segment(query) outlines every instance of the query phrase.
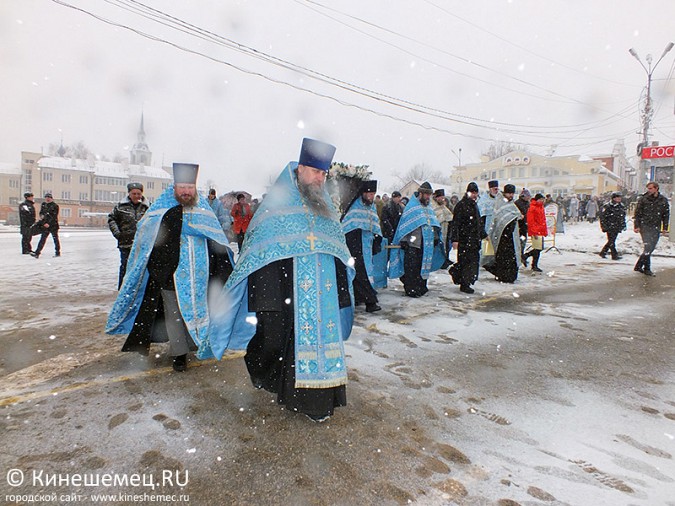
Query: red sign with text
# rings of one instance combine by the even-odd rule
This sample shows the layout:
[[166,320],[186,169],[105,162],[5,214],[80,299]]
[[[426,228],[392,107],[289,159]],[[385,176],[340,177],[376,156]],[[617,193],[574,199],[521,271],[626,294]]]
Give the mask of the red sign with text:
[[675,157],[675,146],[652,146],[643,148],[641,158],[644,159],[669,158]]

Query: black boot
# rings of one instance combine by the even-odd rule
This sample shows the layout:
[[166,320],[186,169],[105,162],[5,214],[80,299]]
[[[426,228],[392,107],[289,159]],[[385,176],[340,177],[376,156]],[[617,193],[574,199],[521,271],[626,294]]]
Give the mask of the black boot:
[[187,356],[188,355],[184,354],[179,356],[174,357],[173,362],[173,367],[174,371],[180,372],[184,372],[187,368]]
[[544,272],[538,267],[538,263],[540,255],[540,251],[538,250],[534,250],[534,252],[532,255],[533,260],[532,265],[532,271],[535,272]]
[[634,271],[643,273],[644,271],[644,255],[641,255],[638,260],[634,268]]

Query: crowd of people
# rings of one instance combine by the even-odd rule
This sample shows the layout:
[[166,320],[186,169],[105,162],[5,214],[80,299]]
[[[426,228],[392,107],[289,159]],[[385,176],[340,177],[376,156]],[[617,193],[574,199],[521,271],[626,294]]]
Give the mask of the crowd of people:
[[[407,199],[398,191],[379,197],[375,180],[362,181],[346,208],[338,210],[325,185],[336,148],[324,142],[304,138],[297,161],[288,162],[260,204],[247,202],[247,195],[239,193],[229,212],[212,188],[205,197],[197,191],[198,164],[175,163],[173,183],[150,206],[144,196],[142,183],[128,183],[128,194],[109,214],[108,223],[120,253],[118,295],[106,323],[106,333],[127,335],[122,350],[148,354],[151,343],[168,343],[174,371],[186,371],[190,351],[200,358],[221,357],[228,351],[245,351],[245,361],[253,386],[275,394],[279,403],[320,423],[333,415],[335,407],[346,405],[347,370],[343,342],[351,334],[355,309],[363,304],[368,314],[382,310],[377,292],[391,279],[401,280],[405,296],[416,298],[427,294],[429,274],[445,268],[462,293],[472,294],[481,269],[503,283],[515,283],[520,270],[531,262],[531,272],[543,272],[538,263],[550,230],[546,207],[556,202],[548,195],[532,194],[526,189],[490,180],[482,196],[477,182],[470,182],[461,199],[423,182]],[[603,198],[559,200],[552,224],[597,219],[608,240],[598,255],[619,260],[615,239],[626,227],[626,208],[620,191]],[[652,181],[635,206],[634,227],[645,245],[634,270],[653,277],[650,259],[662,232],[669,227],[669,203]],[[51,234],[56,256],[60,256],[58,206],[48,193],[37,216],[31,192],[20,205],[22,253],[38,258]],[[30,247],[34,235],[41,235],[35,252]],[[236,241],[238,254],[229,246]],[[457,251],[454,263],[449,252]]]

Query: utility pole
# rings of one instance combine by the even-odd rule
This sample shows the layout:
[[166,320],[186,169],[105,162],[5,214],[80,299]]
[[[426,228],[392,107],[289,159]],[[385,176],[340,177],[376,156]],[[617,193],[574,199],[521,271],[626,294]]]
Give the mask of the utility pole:
[[634,48],[629,49],[629,53],[638,61],[647,74],[647,85],[644,109],[642,113],[642,147],[647,147],[649,144],[649,131],[653,114],[653,110],[651,96],[651,85],[653,73],[658,65],[665,56],[675,45],[672,41],[665,48],[662,54],[653,66],[652,64],[653,60],[651,53],[646,55],[647,67],[642,61]]
[[463,193],[462,185],[463,179],[463,170],[462,166],[461,159],[462,148],[458,148],[458,150],[459,154],[455,152],[455,151],[451,149],[451,151],[458,159],[458,164],[459,162],[458,169],[459,173],[456,179],[458,183],[459,188],[458,191],[458,195],[462,195]]
[[642,113],[642,140],[638,147],[638,152],[641,161],[640,174],[640,185],[648,175],[647,170],[649,162],[642,158],[642,150],[649,145],[649,131],[653,114],[653,110],[651,96],[651,89],[652,75],[657,66],[669,51],[675,46],[674,42],[668,43],[659,59],[652,65],[653,58],[651,54],[646,55],[647,67],[642,61],[634,48],[629,49],[629,53],[638,61],[647,74],[647,83],[644,109]]

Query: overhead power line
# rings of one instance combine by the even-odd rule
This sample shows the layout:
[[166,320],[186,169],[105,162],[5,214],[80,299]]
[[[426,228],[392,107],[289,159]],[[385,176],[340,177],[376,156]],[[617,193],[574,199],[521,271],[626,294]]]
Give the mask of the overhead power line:
[[[111,4],[187,34],[219,44],[286,69],[294,70],[308,77],[379,102],[439,119],[507,134],[522,135],[536,132],[527,132],[504,127],[527,126],[505,124],[472,118],[430,108],[363,88],[357,86],[291,63],[259,51],[190,24],[180,19],[132,0],[105,0]],[[206,53],[183,46],[164,38],[150,34],[139,29],[103,17],[88,10],[68,3],[63,0],[51,0],[58,4],[79,11],[107,24],[130,31],[150,40],[162,43],[188,53],[200,56],[214,62],[225,65],[244,73],[265,79],[271,82],[334,101],[341,105],[356,108],[383,117],[427,129],[459,136],[489,141],[494,139],[451,130],[406,119],[355,104],[336,97],[278,79],[259,72],[252,71]],[[548,146],[548,144],[527,143],[533,146]],[[538,132],[539,137],[549,137],[545,133]],[[566,128],[564,127],[542,127],[546,128]],[[549,135],[556,132],[548,132]]]

